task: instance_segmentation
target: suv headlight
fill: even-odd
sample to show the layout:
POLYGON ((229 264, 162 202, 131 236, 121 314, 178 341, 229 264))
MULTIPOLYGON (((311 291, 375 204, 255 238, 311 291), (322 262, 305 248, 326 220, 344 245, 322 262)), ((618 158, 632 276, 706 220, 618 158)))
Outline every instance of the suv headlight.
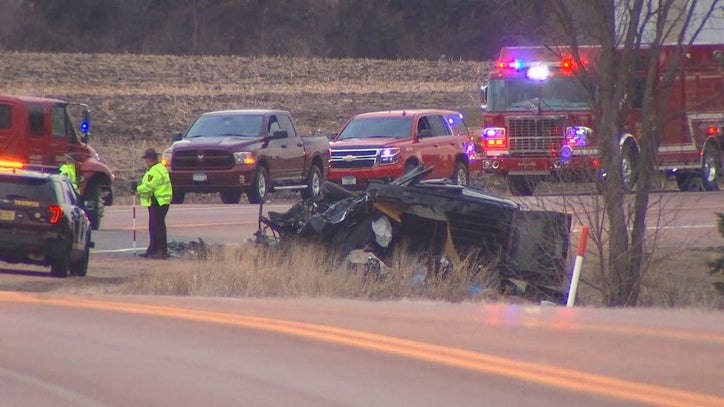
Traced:
POLYGON ((233 154, 235 161, 236 164, 253 165, 256 163, 255 157, 254 157, 253 153, 249 152, 245 152, 241 151, 243 152, 236 152, 233 154))
POLYGON ((380 151, 379 156, 379 161, 381 165, 385 165, 397 163, 399 161, 399 157, 400 149, 398 148, 385 148, 380 151))

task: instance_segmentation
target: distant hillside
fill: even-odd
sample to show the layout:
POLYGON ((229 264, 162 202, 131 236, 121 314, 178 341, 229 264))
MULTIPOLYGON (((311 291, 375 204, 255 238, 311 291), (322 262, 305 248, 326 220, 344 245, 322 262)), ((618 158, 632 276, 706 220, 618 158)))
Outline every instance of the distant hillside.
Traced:
POLYGON ((62 99, 88 103, 92 109, 92 142, 122 179, 132 167, 133 149, 139 150, 148 146, 161 149, 167 145, 173 133, 181 131, 202 111, 231 108, 274 107, 293 111, 302 132, 308 133, 320 128, 325 134, 336 132, 348 117, 357 112, 381 109, 424 107, 441 107, 472 112, 468 120, 472 128, 477 124, 478 87, 488 67, 474 61, 448 61, 345 59, 332 59, 217 57, 192 57, 116 54, 65 54, 0 52, 0 93, 57 97, 62 99))

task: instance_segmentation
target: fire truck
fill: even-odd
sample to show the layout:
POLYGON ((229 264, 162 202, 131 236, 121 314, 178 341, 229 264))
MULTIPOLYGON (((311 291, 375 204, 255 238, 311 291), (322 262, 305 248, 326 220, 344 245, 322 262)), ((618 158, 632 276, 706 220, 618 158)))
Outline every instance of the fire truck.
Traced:
POLYGON ((93 147, 89 146, 90 110, 86 104, 72 103, 50 98, 27 96, 0 95, 0 145, 4 146, 0 154, 0 163, 20 163, 22 168, 48 172, 57 172, 60 165, 67 161, 67 156, 72 154, 79 157, 78 168, 78 183, 93 230, 99 229, 104 207, 113 204, 113 191, 112 184, 115 176, 93 147), (80 116, 80 135, 76 132, 73 122, 73 111, 80 116))
MULTIPOLYGON (((582 67, 593 71, 600 54, 600 47, 579 47, 577 59, 567 47, 508 47, 501 50, 494 69, 481 89, 483 127, 480 141, 483 147, 483 172, 507 177, 508 186, 513 195, 532 195, 537 184, 543 181, 598 181, 605 176, 605 169, 600 166, 599 141, 602 136, 596 132, 590 94, 583 84, 582 67)), ((724 44, 695 44, 681 54, 683 59, 673 84, 665 114, 665 122, 659 134, 659 145, 656 157, 657 169, 666 175, 675 177, 680 190, 718 190, 717 178, 722 176, 722 155, 724 151, 724 79, 724 44)), ((632 76, 631 111, 625 121, 623 133, 618 135, 621 152, 621 166, 627 188, 633 188, 642 130, 641 122, 647 63, 639 63, 632 76)), ((661 77, 677 54, 675 45, 664 45, 659 55, 657 78, 661 77)), ((645 62, 646 50, 642 48, 638 59, 645 62)))

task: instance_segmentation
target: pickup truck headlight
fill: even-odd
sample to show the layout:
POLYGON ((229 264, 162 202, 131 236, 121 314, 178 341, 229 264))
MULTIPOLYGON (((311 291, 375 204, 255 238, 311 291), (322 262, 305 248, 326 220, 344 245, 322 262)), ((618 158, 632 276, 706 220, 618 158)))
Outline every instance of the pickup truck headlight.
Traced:
POLYGON ((172 158, 172 153, 169 151, 164 151, 161 156, 161 161, 162 165, 166 167, 170 167, 172 158))
POLYGON ((237 164, 254 165, 256 162, 254 155, 250 152, 236 152, 232 155, 234 155, 235 163, 237 164))
POLYGON ((395 164, 399 161, 399 157, 400 149, 398 148, 385 148, 380 151, 379 156, 379 161, 381 165, 395 164))

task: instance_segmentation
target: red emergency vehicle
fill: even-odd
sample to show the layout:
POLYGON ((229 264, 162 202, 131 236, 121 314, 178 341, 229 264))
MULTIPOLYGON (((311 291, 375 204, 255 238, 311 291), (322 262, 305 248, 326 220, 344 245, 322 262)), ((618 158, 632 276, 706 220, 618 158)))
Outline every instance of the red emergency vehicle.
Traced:
MULTIPOLYGON (((594 181, 606 173, 600 166, 598 145, 601 136, 596 132, 589 95, 577 73, 579 62, 594 71, 600 52, 600 47, 579 47, 579 59, 574 59, 569 47, 510 47, 502 49, 494 70, 481 88, 483 123, 481 139, 484 148, 483 171, 506 176, 512 195, 531 195, 540 181, 594 181)), ((666 113, 666 121, 659 135, 660 143, 656 158, 658 170, 675 176, 680 190, 718 190, 717 177, 722 175, 724 108, 724 44, 697 44, 687 48, 672 88, 666 113)), ((641 112, 647 65, 643 62, 633 74, 632 110, 619 137, 625 181, 631 184, 635 181, 632 169, 637 165, 638 141, 641 136, 641 112)), ((657 76, 662 76, 677 54, 675 45, 664 45, 660 52, 657 76)), ((640 61, 645 61, 647 50, 642 48, 640 61)))
POLYGON ((103 207, 113 204, 113 191, 112 186, 114 175, 110 168, 103 162, 95 149, 88 144, 90 123, 90 109, 84 104, 67 102, 51 98, 24 96, 0 95, 0 143, 3 147, 0 153, 0 160, 21 163, 24 168, 55 172, 67 160, 66 156, 72 154, 80 158, 78 165, 78 182, 93 229, 98 229, 103 215, 103 207), (80 120, 80 135, 75 131, 71 111, 78 113, 80 120))

